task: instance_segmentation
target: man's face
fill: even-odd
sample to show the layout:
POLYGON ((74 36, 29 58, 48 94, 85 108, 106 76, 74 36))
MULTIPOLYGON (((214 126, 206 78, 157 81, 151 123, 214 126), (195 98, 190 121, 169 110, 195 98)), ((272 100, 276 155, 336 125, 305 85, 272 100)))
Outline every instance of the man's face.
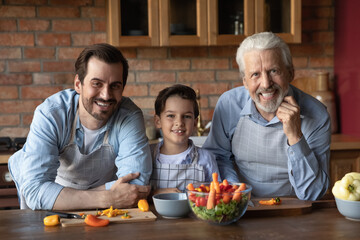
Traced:
POLYGON ((244 54, 245 74, 243 81, 245 87, 246 87, 260 114, 264 116, 274 116, 276 111, 284 99, 288 92, 289 84, 294 74, 288 70, 282 60, 280 50, 254 50, 244 54))
POLYGON ((80 100, 79 107, 81 121, 87 128, 94 129, 103 126, 112 115, 121 101, 123 90, 123 68, 122 63, 118 63, 108 64, 100 60, 95 57, 91 57, 88 62, 87 73, 82 84, 76 75, 75 82, 75 89, 80 95, 80 100))

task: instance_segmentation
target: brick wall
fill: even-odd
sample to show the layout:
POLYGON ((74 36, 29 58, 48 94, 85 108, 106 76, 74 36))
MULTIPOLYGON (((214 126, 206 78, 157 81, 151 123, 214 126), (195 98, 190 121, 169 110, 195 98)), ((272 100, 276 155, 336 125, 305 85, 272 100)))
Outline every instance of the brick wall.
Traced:
MULTIPOLYGON (((72 87, 74 75, 74 61, 84 46, 106 40, 105 0, 79 0, 75 1, 61 0, 0 0, 0 136, 18 137, 27 135, 32 118, 34 109, 47 97, 60 90, 72 87)), ((122 48, 124 55, 128 58, 130 67, 128 83, 125 89, 124 95, 129 96, 143 109, 144 113, 153 114, 153 104, 158 91, 175 83, 183 83, 201 91, 201 112, 204 124, 211 120, 213 110, 219 96, 225 91, 241 84, 238 74, 237 65, 234 58, 237 46, 225 47, 182 47, 160 48, 122 48)), ((296 70, 296 77, 313 76, 316 71, 327 70, 333 77, 334 13, 334 5, 333 0, 302 0, 302 44, 290 44, 296 70)))

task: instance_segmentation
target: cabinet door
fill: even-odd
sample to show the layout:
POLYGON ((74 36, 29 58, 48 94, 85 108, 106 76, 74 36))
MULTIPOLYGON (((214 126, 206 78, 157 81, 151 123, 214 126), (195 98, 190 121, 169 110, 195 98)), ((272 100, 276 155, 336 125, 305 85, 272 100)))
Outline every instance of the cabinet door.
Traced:
POLYGON ((159 5, 160 39, 160 46, 192 46, 207 45, 207 31, 206 4, 206 0, 160 0, 159 5))
POLYGON ((360 150, 332 150, 330 156, 330 168, 331 186, 329 187, 332 187, 336 181, 340 180, 346 173, 353 172, 360 172, 360 150))
POLYGON ((254 22, 254 9, 255 5, 253 0, 208 0, 208 24, 209 38, 208 36, 209 45, 239 45, 240 43, 245 37, 253 34, 255 25, 254 22))
POLYGON ((158 18, 159 0, 107 0, 107 42, 115 46, 126 47, 149 46, 159 46, 159 22, 158 18))
POLYGON ((291 43, 301 43, 301 0, 256 0, 255 7, 255 31, 257 32, 270 31, 277 34, 279 36, 286 42, 291 43))

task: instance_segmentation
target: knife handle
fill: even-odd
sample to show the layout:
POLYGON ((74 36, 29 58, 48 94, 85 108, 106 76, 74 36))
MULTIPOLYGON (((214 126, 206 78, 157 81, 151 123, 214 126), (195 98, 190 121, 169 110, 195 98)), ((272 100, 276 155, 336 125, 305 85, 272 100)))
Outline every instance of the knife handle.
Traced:
POLYGON ((48 211, 46 214, 46 216, 53 215, 57 215, 61 218, 72 218, 70 214, 66 213, 58 212, 48 211))

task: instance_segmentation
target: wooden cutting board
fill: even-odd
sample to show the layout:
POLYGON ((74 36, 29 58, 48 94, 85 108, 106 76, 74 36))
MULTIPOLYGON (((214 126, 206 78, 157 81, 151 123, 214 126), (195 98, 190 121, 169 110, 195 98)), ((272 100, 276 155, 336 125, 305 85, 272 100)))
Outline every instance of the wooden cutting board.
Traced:
MULTIPOLYGON (((131 218, 127 219, 123 219, 122 220, 121 215, 114 217, 109 218, 106 216, 100 216, 100 218, 107 219, 111 220, 110 221, 110 225, 112 223, 125 223, 138 222, 151 221, 155 221, 157 217, 150 211, 146 212, 142 212, 137 208, 132 208, 130 209, 120 209, 122 210, 126 210, 131 217, 131 218)), ((71 219, 61 218, 60 222, 63 227, 73 226, 77 226, 86 225, 83 219, 71 219)), ((96 210, 91 210, 93 211, 72 212, 72 213, 79 214, 79 213, 90 214, 96 215, 96 210)))
POLYGON ((268 200, 271 198, 250 198, 254 205, 254 207, 248 206, 247 210, 245 214, 247 216, 284 216, 299 215, 311 212, 313 203, 312 201, 300 200, 296 198, 286 198, 281 197, 282 204, 278 205, 263 205, 259 204, 259 200, 268 200))

